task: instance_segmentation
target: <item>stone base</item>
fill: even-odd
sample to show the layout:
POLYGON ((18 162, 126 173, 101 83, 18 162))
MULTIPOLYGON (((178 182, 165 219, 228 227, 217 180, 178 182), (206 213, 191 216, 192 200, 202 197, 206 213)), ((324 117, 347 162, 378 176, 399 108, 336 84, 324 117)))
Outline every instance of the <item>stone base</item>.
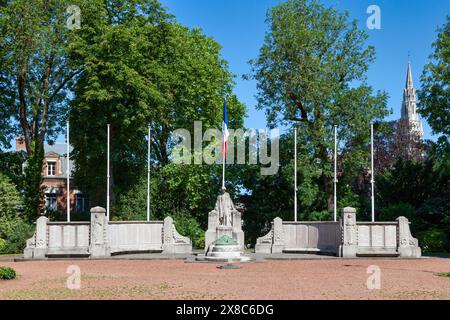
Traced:
POLYGON ((233 258, 228 257, 228 258, 221 257, 217 257, 205 256, 204 259, 206 261, 225 262, 247 262, 253 260, 250 258, 245 256, 241 256, 233 258))
POLYGON ((243 251, 238 243, 230 236, 232 228, 230 227, 221 226, 217 228, 218 232, 223 234, 207 248, 206 255, 202 258, 207 261, 221 261, 238 262, 249 261, 250 258, 243 256, 243 251))
POLYGON ((405 246, 403 247, 399 247, 398 250, 400 257, 405 258, 420 258, 421 256, 421 248, 417 246, 405 246))
POLYGON ((171 244, 163 245, 163 249, 162 253, 165 254, 188 254, 192 253, 192 244, 180 244, 176 243, 178 244, 171 244))
POLYGON ((218 226, 216 230, 216 239, 218 239, 225 235, 231 237, 229 238, 233 238, 232 227, 230 226, 218 226))
POLYGON ((284 245, 279 245, 267 243, 263 243, 259 244, 256 244, 255 247, 255 253, 269 254, 282 253, 283 251, 284 245))
POLYGON ((242 252, 245 249, 244 244, 244 233, 242 230, 238 231, 234 231, 231 227, 218 226, 215 231, 207 231, 205 234, 205 252, 207 251, 209 246, 216 240, 220 238, 224 235, 226 235, 235 240, 236 240, 242 252))

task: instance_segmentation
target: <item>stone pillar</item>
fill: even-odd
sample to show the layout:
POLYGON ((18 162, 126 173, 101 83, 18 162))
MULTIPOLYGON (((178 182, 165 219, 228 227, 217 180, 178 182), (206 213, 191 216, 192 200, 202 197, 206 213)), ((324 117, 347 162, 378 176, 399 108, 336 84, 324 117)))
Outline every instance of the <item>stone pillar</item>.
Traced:
POLYGON ((398 246, 398 251, 401 257, 406 257, 417 258, 421 257, 421 249, 418 245, 418 240, 411 235, 408 218, 401 216, 396 219, 398 222, 398 237, 399 241, 398 246))
POLYGON ((47 248, 48 250, 48 245, 47 226, 48 218, 44 216, 42 216, 37 219, 35 239, 36 239, 34 251, 33 256, 34 259, 42 259, 46 258, 47 248))
POLYGON ((244 233, 242 229, 242 224, 241 213, 237 210, 233 210, 232 213, 232 238, 236 240, 242 251, 246 250, 245 249, 245 237, 244 233))
POLYGON ((357 250, 358 246, 357 232, 356 217, 356 208, 346 207, 341 210, 340 226, 341 230, 342 238, 342 242, 340 248, 340 256, 344 258, 352 258, 356 257, 357 250))
POLYGON ((95 207, 91 209, 91 219, 90 232, 91 236, 90 243, 90 250, 91 258, 95 258, 110 257, 110 251, 108 237, 108 223, 106 215, 106 209, 101 207, 95 207))
POLYGON ((218 213, 216 210, 213 210, 209 212, 208 217, 208 228, 205 234, 205 253, 208 249, 209 245, 211 245, 211 243, 217 239, 217 227, 219 226, 219 222, 218 213))
POLYGON ((171 217, 167 217, 164 219, 163 226, 163 252, 166 253, 174 253, 175 249, 173 235, 173 220, 171 217))
POLYGON ((283 222, 281 218, 277 217, 273 220, 273 238, 272 253, 282 253, 283 251, 284 246, 283 227, 283 222))

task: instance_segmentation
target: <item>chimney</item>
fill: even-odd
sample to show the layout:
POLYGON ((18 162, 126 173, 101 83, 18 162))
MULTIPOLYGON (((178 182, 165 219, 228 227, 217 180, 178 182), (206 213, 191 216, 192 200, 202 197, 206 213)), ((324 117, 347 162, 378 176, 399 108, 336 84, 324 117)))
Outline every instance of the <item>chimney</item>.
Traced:
POLYGON ((18 136, 16 139, 16 151, 26 151, 26 147, 24 139, 22 136, 18 136))

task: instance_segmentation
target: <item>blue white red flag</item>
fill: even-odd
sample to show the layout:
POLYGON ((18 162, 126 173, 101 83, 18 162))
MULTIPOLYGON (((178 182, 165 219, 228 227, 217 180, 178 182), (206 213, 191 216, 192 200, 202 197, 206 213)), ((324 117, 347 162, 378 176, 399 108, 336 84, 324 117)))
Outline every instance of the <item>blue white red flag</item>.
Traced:
POLYGON ((228 124, 227 104, 226 98, 224 101, 223 109, 223 113, 222 132, 222 152, 225 158, 227 156, 228 144, 228 139, 229 135, 228 124))

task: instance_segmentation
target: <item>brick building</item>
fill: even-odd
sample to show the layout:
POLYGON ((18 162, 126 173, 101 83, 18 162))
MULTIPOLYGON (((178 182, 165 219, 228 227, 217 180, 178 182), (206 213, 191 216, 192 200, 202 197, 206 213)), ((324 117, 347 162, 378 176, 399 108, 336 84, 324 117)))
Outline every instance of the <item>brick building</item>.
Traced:
MULTIPOLYGON (((44 144, 44 159, 42 171, 43 179, 43 185, 45 189, 45 202, 46 212, 52 211, 64 214, 66 213, 67 180, 67 163, 66 144, 53 144, 55 145, 44 144)), ((89 209, 89 198, 79 190, 71 177, 70 182, 70 201, 71 213, 76 213, 87 212, 89 209)), ((26 151, 25 144, 21 138, 16 138, 16 151, 26 151)), ((73 163, 71 160, 70 167, 73 171, 73 163)), ((69 150, 73 150, 71 146, 69 150)))

